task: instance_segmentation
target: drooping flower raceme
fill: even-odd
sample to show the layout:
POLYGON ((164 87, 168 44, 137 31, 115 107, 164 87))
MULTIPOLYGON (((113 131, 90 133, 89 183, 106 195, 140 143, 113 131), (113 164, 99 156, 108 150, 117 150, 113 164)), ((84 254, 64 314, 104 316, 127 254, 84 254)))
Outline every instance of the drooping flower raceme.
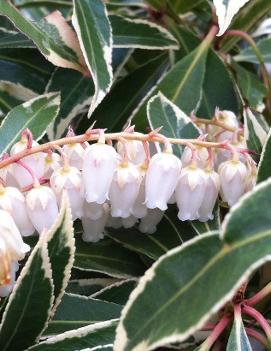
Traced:
POLYGON ((101 143, 97 143, 92 145, 86 150, 84 158, 83 169, 83 178, 85 191, 86 201, 89 202, 96 202, 99 204, 103 204, 108 198, 108 194, 109 190, 112 180, 114 172, 117 166, 117 153, 115 149, 111 146, 101 143))
POLYGON ((135 202, 137 198, 139 192, 140 184, 142 178, 137 167, 130 162, 121 162, 115 171, 109 193, 109 197, 111 205, 111 213, 112 217, 116 217, 127 218, 132 214, 132 209, 135 202))
POLYGON ((233 206, 245 192, 247 176, 248 176, 248 170, 246 166, 239 160, 229 160, 222 163, 219 167, 218 171, 221 181, 221 195, 224 201, 228 203, 231 206, 233 206))
POLYGON ((145 187, 146 199, 146 206, 150 209, 158 208, 162 211, 167 210, 167 204, 169 200, 174 192, 178 179, 181 169, 181 162, 176 156, 171 153, 162 152, 154 155, 151 159, 146 175, 145 187))
POLYGON ((39 234, 41 234, 44 230, 48 230, 52 226, 56 219, 58 214, 58 210, 57 199, 55 194, 52 189, 46 186, 36 186, 27 193, 26 198, 26 203, 28 215, 32 223, 39 234))
POLYGON ((183 221, 188 220, 195 220, 199 218, 199 210, 202 204, 206 189, 206 178, 205 174, 203 170, 194 165, 183 168, 176 188, 175 193, 177 204, 179 209, 178 218, 183 221))
POLYGON ((70 166, 64 166, 54 171, 50 179, 50 184, 56 195, 59 207, 61 203, 63 191, 66 191, 68 195, 71 208, 72 215, 72 219, 74 220, 82 217, 83 212, 84 194, 82 176, 80 172, 77 168, 70 166))

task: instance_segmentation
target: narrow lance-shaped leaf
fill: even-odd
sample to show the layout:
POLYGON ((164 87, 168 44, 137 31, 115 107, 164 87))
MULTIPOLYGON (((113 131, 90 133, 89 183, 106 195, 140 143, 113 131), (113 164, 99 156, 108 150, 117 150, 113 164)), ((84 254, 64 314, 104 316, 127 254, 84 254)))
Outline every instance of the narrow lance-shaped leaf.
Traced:
POLYGON ((234 321, 230 335, 228 340, 227 347, 226 351, 252 351, 252 347, 251 346, 247 335, 244 327, 241 314, 238 310, 238 312, 235 311, 235 316, 234 321))
POLYGON ((269 132, 261 154, 260 162, 259 162, 258 166, 257 183, 263 182, 264 181, 271 177, 271 166, 270 168, 271 162, 271 129, 269 132))
POLYGON ((54 311, 60 302, 69 281, 74 259, 75 248, 75 244, 73 226, 71 211, 68 197, 66 193, 63 193, 62 201, 60 211, 57 220, 51 228, 46 234, 46 239, 48 246, 48 252, 52 270, 52 276, 54 284, 54 294, 55 298, 54 305, 54 311))
POLYGON ((170 251, 159 259, 146 273, 130 296, 129 300, 122 313, 121 321, 117 329, 117 335, 115 345, 115 350, 120 351, 140 350, 142 351, 151 350, 159 346, 184 340, 203 326, 205 322, 227 302, 233 297, 236 291, 244 281, 246 281, 252 272, 265 262, 271 259, 271 214, 270 210, 271 202, 270 194, 271 188, 271 179, 257 186, 254 191, 244 196, 242 200, 231 209, 224 222, 221 238, 214 233, 206 234, 170 251), (160 287, 166 285, 166 290, 160 287), (144 316, 139 312, 144 310, 144 316))
POLYGON ((57 116, 59 110, 60 98, 58 93, 50 93, 38 97, 28 101, 16 107, 9 112, 3 121, 0 127, 0 153, 2 153, 9 150, 14 143, 19 139, 22 131, 27 128, 31 130, 34 139, 39 140, 45 133, 47 128, 57 116))
MULTIPOLYGON (((200 135, 200 131, 188 116, 183 112, 174 104, 169 100, 160 92, 148 101, 147 110, 147 115, 149 123, 152 129, 155 129, 163 126, 163 135, 170 138, 185 138, 189 139, 196 138, 200 135)), ((179 145, 174 146, 174 151, 177 156, 181 156, 182 152, 182 147, 179 145)))
POLYGON ((264 119, 260 114, 256 112, 252 112, 249 108, 245 108, 244 111, 244 134, 247 144, 248 148, 255 151, 260 153, 265 142, 267 137, 267 133, 269 128, 264 119))
POLYGON ((218 18, 219 28, 220 29, 218 34, 216 35, 220 36, 223 35, 229 26, 231 22, 233 17, 237 14, 241 7, 242 7, 250 0, 213 0, 214 5, 216 9, 216 13, 218 18))
POLYGON ((95 93, 90 106, 89 115, 90 116, 94 110, 103 99, 108 92, 112 84, 113 79, 112 66, 112 54, 113 42, 112 31, 108 17, 105 5, 102 0, 98 0, 90 2, 86 0, 77 1, 73 0, 74 10, 72 21, 78 36, 80 44, 82 50, 88 67, 91 73, 95 87, 95 93))
POLYGON ((104 322, 98 323, 84 327, 74 330, 69 331, 47 339, 46 341, 39 343, 39 344, 28 349, 30 351, 64 351, 85 350, 92 351, 97 350, 97 345, 99 350, 105 350, 107 351, 112 350, 112 345, 114 340, 115 334, 115 330, 118 320, 111 320, 104 322))
POLYGON ((30 38, 49 61, 58 66, 75 69, 80 71, 86 74, 87 71, 78 40, 75 33, 58 10, 50 14, 42 20, 34 22, 24 18, 20 12, 13 6, 9 0, 0 1, 0 13, 8 17, 18 29, 30 38))
POLYGON ((178 49, 178 44, 176 40, 172 35, 172 34, 162 27, 158 25, 148 21, 139 19, 132 19, 120 16, 113 15, 109 17, 112 26, 113 34, 113 43, 114 47, 126 47, 134 48, 163 50, 168 49, 178 49))
POLYGON ((53 301, 53 290, 52 273, 49 261, 46 242, 41 238, 39 242, 33 250, 16 283, 5 310, 0 328, 0 347, 2 351, 23 350, 32 345, 37 341, 44 328, 46 327, 53 301))

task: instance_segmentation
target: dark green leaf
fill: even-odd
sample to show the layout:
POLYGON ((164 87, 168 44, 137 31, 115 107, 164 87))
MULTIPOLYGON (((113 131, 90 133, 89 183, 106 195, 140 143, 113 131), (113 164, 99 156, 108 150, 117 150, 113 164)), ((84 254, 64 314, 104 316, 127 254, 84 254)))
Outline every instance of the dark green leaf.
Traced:
MULTIPOLYGON (((262 39, 257 42, 257 47, 260 52, 265 63, 271 63, 271 38, 266 38, 262 39)), ((237 61, 249 62, 252 63, 259 64, 259 60, 255 54, 255 53, 251 47, 248 47, 244 49, 235 57, 236 62, 237 61)))
POLYGON ((264 181, 271 177, 271 166, 270 168, 271 162, 271 129, 268 135, 261 154, 261 158, 258 166, 257 183, 263 182, 264 181))
POLYGON ((0 48, 34 48, 35 46, 32 41, 27 38, 26 36, 21 33, 14 31, 5 31, 0 28, 0 48))
POLYGON ((9 150, 14 143, 20 138, 21 132, 27 128, 29 128, 33 135, 34 139, 38 139, 42 137, 46 131, 46 129, 49 125, 56 117, 58 113, 60 100, 58 93, 49 93, 51 94, 42 95, 12 109, 5 118, 0 127, 0 153, 2 153, 9 150))
POLYGON ((244 111, 244 134, 248 148, 257 152, 260 153, 265 142, 267 137, 267 132, 269 128, 264 119, 262 115, 256 112, 252 112, 249 108, 245 108, 244 111))

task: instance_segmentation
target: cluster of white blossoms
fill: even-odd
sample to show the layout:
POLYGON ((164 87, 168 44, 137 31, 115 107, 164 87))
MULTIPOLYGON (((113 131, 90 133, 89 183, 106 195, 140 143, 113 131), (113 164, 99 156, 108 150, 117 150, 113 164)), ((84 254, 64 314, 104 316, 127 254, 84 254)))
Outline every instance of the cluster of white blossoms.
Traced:
MULTIPOLYGON (((126 133, 119 133, 118 142, 113 146, 111 140, 106 140, 103 130, 97 130, 100 136, 97 142, 91 144, 85 141, 79 143, 75 142, 30 154, 2 168, 0 162, 0 227, 0 256, 3 263, 0 267, 0 285, 5 286, 0 289, 0 295, 7 294, 13 281, 19 260, 23 258, 29 247, 24 244, 21 237, 46 232, 56 220, 63 192, 68 193, 73 220, 81 219, 83 228, 83 241, 95 242, 103 238, 106 227, 118 228, 122 226, 128 228, 135 226, 143 233, 154 233, 169 204, 176 203, 179 210, 178 217, 181 221, 190 220, 208 221, 213 218, 213 209, 220 193, 222 200, 232 207, 243 194, 254 186, 256 174, 256 164, 245 150, 245 146, 237 118, 231 111, 219 111, 215 118, 216 123, 212 125, 202 125, 202 136, 193 143, 183 141, 184 149, 181 159, 174 155, 169 140, 159 134, 149 134, 149 139, 139 137, 145 136, 130 130, 131 138, 123 138, 126 133), (149 141, 158 141, 153 136, 159 137, 164 144, 164 151, 156 152, 150 157, 149 141), (221 147, 213 148, 214 141, 221 147), (205 132, 209 139, 205 141, 205 132), (219 127, 222 122, 225 128, 219 127)), ((39 145, 30 138, 32 134, 26 131, 19 142, 12 147, 10 156, 4 155, 2 159, 15 157, 18 153, 39 145)))

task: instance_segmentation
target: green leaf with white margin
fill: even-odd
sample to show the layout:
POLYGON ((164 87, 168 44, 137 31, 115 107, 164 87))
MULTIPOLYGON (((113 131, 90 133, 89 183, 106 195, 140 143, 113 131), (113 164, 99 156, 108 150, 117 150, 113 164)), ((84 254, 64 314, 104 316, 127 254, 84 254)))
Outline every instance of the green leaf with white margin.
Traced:
MULTIPOLYGON (((265 63, 271 63, 271 38, 269 37, 270 38, 265 38, 258 41, 257 43, 257 47, 260 52, 265 63)), ((254 63, 255 64, 259 64, 259 60, 250 46, 240 51, 240 53, 233 58, 237 61, 254 63)))
POLYGON ((0 126, 0 154, 9 150, 14 143, 20 138, 21 132, 27 128, 31 130, 34 139, 39 140, 45 133, 49 125, 53 122, 57 115, 59 110, 60 98, 59 93, 49 93, 30 100, 12 109, 7 115, 0 126))
MULTIPOLYGON (((179 107, 184 113, 188 114, 197 109, 200 103, 202 95, 202 90, 204 79, 208 49, 212 38, 207 36, 206 39, 195 49, 175 64, 164 76, 152 92, 152 96, 156 95, 159 91, 168 99, 179 107)), ((145 118, 147 103, 143 103, 139 110, 134 112, 133 116, 133 123, 137 124, 137 121, 145 118)))
POLYGON ((217 36, 222 36, 230 25, 231 22, 233 18, 238 12, 249 0, 213 0, 214 5, 216 9, 216 13, 218 18, 219 30, 219 34, 218 32, 217 36))
POLYGON ((75 329, 102 321, 111 320, 119 317, 122 309, 121 305, 110 302, 105 301, 97 300, 93 298, 80 295, 70 294, 66 293, 63 297, 62 301, 58 307, 53 319, 49 322, 48 327, 44 332, 43 335, 53 335, 57 334, 73 329, 75 329))
POLYGON ((137 283, 137 279, 129 279, 125 280, 122 280, 115 283, 106 287, 95 293, 90 297, 101 300, 106 301, 112 302, 121 305, 125 305, 128 299, 130 294, 134 289, 137 283))
POLYGON ((252 351, 252 348, 250 344, 249 339, 245 330, 243 323, 242 318, 240 313, 235 313, 235 317, 231 332, 228 341, 226 351, 252 351))
POLYGON ((21 33, 11 30, 7 30, 4 28, 0 28, 0 49, 5 48, 34 48, 35 46, 32 41, 27 38, 26 36, 21 33))
POLYGON ((0 14, 7 16, 19 30, 30 38, 35 44, 41 52, 49 61, 58 66, 66 68, 76 69, 85 74, 87 71, 78 40, 75 33, 58 10, 50 14, 40 21, 31 21, 22 16, 22 14, 12 5, 10 1, 0 1, 0 14))
POLYGON ((86 350, 90 351, 99 350, 112 350, 115 334, 115 330, 118 320, 112 320, 104 322, 98 323, 84 327, 74 330, 69 331, 47 339, 47 340, 36 345, 28 349, 30 351, 65 351, 86 350))
POLYGON ((121 48, 136 48, 153 50, 178 49, 179 46, 176 40, 172 35, 172 34, 162 27, 152 22, 146 20, 138 19, 132 19, 121 16, 113 15, 109 17, 112 26, 113 34, 113 43, 114 47, 121 48))
MULTIPOLYGON (((199 129, 185 113, 178 108, 178 106, 173 103, 169 100, 160 92, 154 96, 148 101, 147 108, 147 115, 150 126, 153 130, 162 126, 163 126, 163 135, 170 138, 179 138, 192 139, 196 138, 201 134, 199 129)), ((177 144, 174 148, 174 152, 177 156, 181 156, 182 152, 182 146, 177 144)))
POLYGON ((203 326, 212 314, 216 313, 226 302, 230 300, 243 282, 247 280, 252 272, 265 262, 271 260, 271 214, 270 210, 271 202, 271 179, 259 185, 251 192, 243 197, 236 205, 232 207, 223 224, 220 238, 216 233, 209 233, 191 240, 180 247, 172 250, 158 260, 145 274, 139 281, 138 285, 131 295, 122 313, 121 321, 117 329, 117 335, 115 345, 115 350, 122 351, 138 350, 145 351, 170 343, 181 342, 203 326), (167 286, 166 290, 160 287, 167 286), (144 316, 141 314, 144 309, 144 316))
POLYGON ((83 54, 88 67, 91 73, 95 88, 95 93, 93 97, 89 111, 89 117, 95 109, 107 94, 111 87, 113 81, 112 64, 112 59, 113 39, 111 26, 108 17, 105 5, 102 0, 96 0, 91 2, 86 0, 77 1, 73 0, 74 9, 72 20, 73 25, 77 33, 83 54))
POLYGON ((48 253, 52 270, 52 276, 54 284, 54 293, 55 299, 53 313, 60 302, 69 281, 74 260, 75 246, 74 234, 72 216, 68 197, 67 193, 63 193, 60 211, 56 221, 46 234, 46 240, 48 248, 48 253))
POLYGON ((83 76, 78 72, 61 68, 57 68, 53 74, 46 88, 46 92, 61 91, 61 104, 59 113, 54 122, 47 131, 47 132, 51 141, 59 138, 64 134, 74 117, 78 114, 91 103, 92 96, 94 93, 94 88, 92 80, 83 76), (67 84, 67 78, 68 76, 69 84, 67 84))
POLYGON ((258 183, 262 182, 266 180, 270 177, 271 177, 271 166, 270 168, 271 162, 271 128, 270 130, 265 143, 262 151, 260 161, 258 165, 257 182, 258 183))
POLYGON ((259 153, 261 153, 262 148, 267 138, 267 135, 269 128, 263 117, 258 113, 256 112, 252 112, 248 107, 244 109, 244 134, 247 145, 248 148, 255 151, 259 153))
POLYGON ((145 268, 138 256, 130 251, 117 244, 108 238, 95 243, 87 243, 81 240, 81 238, 76 238, 76 247, 74 268, 85 271, 90 271, 99 272, 117 278, 126 278, 137 277, 143 274, 145 268))
POLYGON ((23 101, 18 99, 14 97, 8 93, 1 89, 1 82, 0 85, 0 110, 4 113, 2 114, 7 114, 12 108, 23 103, 23 101))
POLYGON ((37 341, 47 324, 52 306, 53 302, 53 290, 52 273, 48 255, 46 242, 41 237, 38 243, 33 250, 21 272, 17 280, 12 293, 9 298, 0 327, 0 348, 2 351, 23 350, 32 345, 37 341))

